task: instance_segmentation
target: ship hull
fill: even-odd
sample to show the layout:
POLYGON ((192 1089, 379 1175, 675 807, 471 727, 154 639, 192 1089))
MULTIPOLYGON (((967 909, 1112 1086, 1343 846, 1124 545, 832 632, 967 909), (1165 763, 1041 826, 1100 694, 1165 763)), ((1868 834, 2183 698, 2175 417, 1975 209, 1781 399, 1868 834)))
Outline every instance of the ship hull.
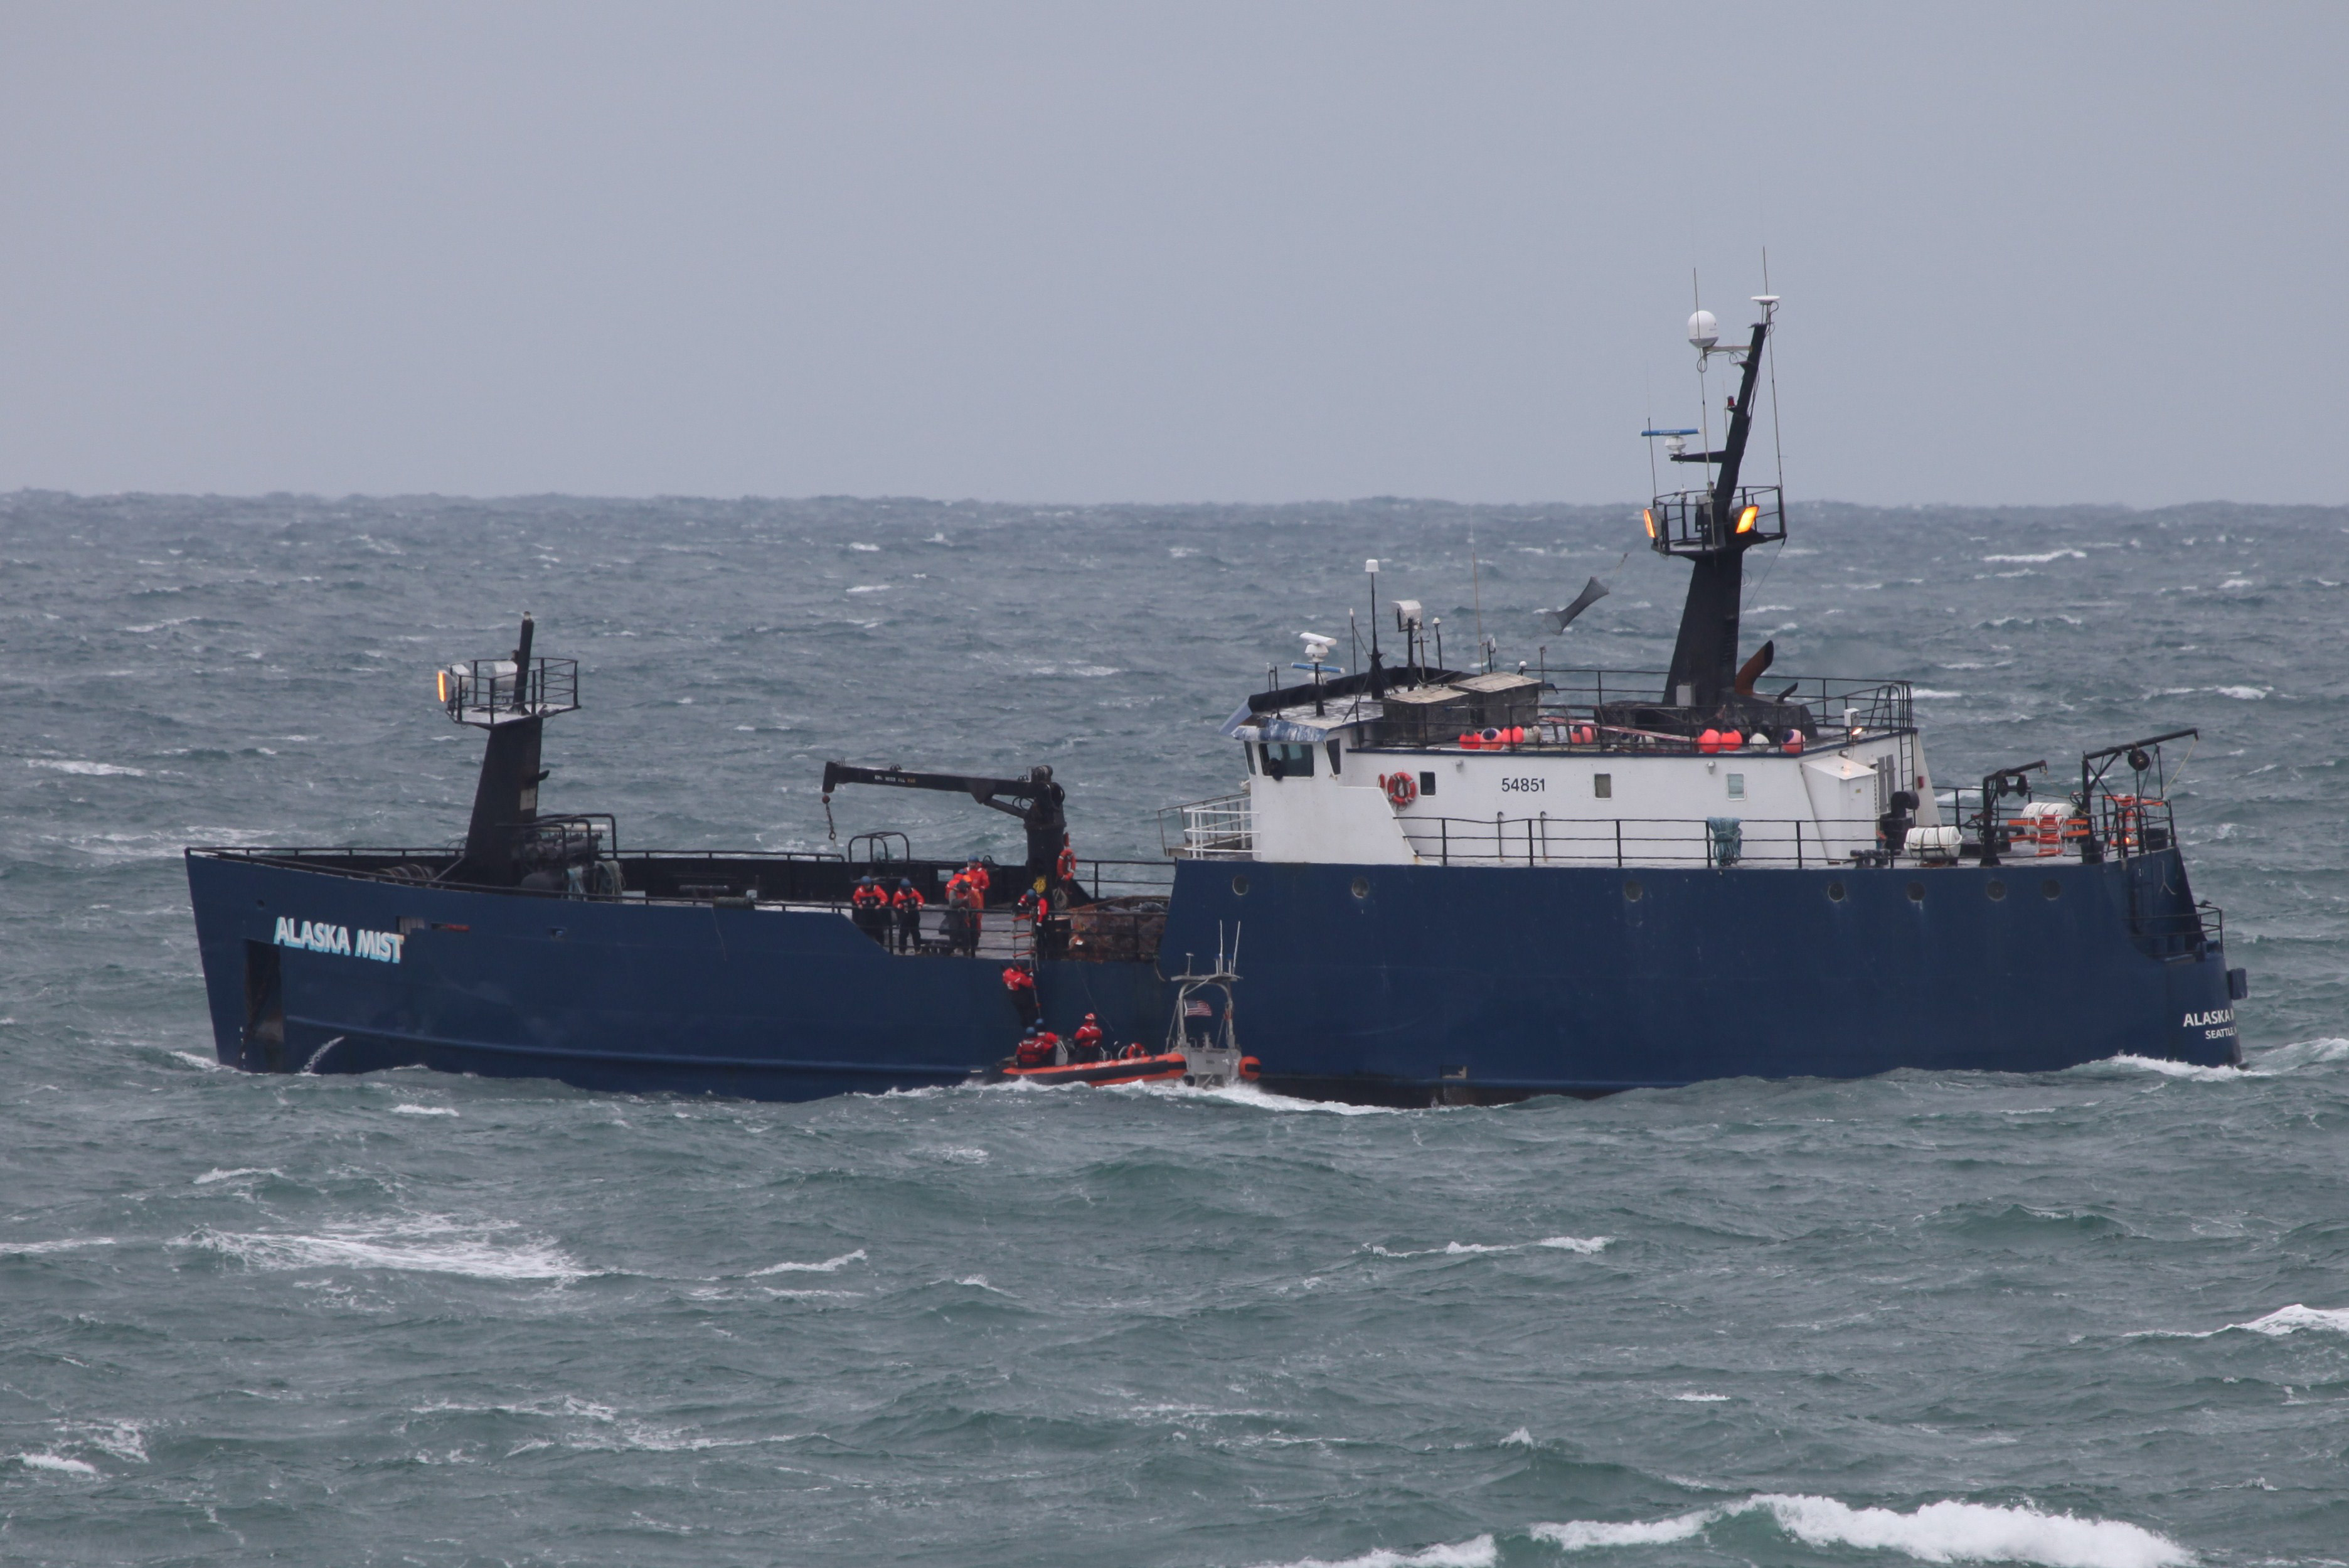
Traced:
MULTIPOLYGON (((2033 1073, 2127 1053, 2217 1065, 2239 1060, 2224 950, 2199 923, 2174 850, 2110 863, 1830 870, 1365 867, 1186 861, 1178 866, 1162 955, 1217 952, 1219 930, 1241 932, 1237 1031, 1271 1090, 1367 1103, 1423 1104, 1606 1093, 1728 1077, 1857 1077, 1900 1068, 2033 1073)), ((554 1078, 588 1088, 801 1099, 957 1084, 1006 1056, 1022 1024, 996 961, 889 954, 833 911, 576 898, 413 886, 201 850, 187 858, 217 1054, 250 1070, 346 1073, 410 1064, 487 1075, 554 1078)), ((1045 1019, 1061 1030, 1096 1012, 1112 1039, 1156 1040, 1173 998, 1152 962, 1045 961, 1037 973, 1045 1019)))
POLYGON ((1738 1076, 1851 1078, 1903 1068, 2038 1074, 2128 1053, 2218 1066, 2240 1060, 2224 950, 2198 916, 2175 850, 2097 864, 2052 860, 1937 868, 1539 868, 1186 864, 1179 877, 1166 941, 1209 946, 1217 923, 1244 928, 1239 1037, 1261 1060, 1268 1090, 1374 1103, 1478 1102, 1550 1093, 1587 1096, 1738 1076))

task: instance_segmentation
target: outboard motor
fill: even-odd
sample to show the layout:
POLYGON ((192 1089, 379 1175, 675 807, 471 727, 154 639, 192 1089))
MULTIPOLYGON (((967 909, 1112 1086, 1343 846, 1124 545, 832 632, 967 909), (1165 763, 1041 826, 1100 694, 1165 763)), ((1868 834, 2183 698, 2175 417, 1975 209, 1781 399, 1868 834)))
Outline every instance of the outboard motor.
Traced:
POLYGON ((1915 825, 1914 815, 1920 799, 1913 792, 1904 789, 1893 792, 1889 799, 1889 809, 1878 818, 1878 831, 1887 856, 1897 856, 1902 852, 1909 834, 1915 825))

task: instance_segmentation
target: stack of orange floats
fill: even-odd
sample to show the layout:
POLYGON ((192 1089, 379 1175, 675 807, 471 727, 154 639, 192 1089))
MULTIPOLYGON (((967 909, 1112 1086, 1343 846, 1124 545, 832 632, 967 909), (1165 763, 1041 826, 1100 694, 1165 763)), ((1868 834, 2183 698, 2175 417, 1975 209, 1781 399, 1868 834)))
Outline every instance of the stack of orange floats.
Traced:
POLYGON ((1526 739, 1526 732, 1523 727, 1488 728, 1480 731, 1461 733, 1458 743, 1464 751, 1499 750, 1523 744, 1526 739))

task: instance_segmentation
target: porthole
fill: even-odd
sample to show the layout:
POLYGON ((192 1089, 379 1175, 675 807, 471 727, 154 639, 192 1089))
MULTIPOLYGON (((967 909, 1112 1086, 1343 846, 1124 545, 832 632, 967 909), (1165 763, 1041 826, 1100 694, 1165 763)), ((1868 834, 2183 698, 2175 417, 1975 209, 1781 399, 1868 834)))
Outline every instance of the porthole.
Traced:
POLYGON ((1843 902, 1847 896, 1846 887, 1840 880, 1828 882, 1826 889, 1826 895, 1832 902, 1843 902))
POLYGON ((1248 878, 1244 875, 1234 875, 1231 884, 1233 893, 1237 896, 1246 896, 1249 889, 1248 878))
POLYGON ((2050 877, 2044 881, 2042 887, 2043 898, 2051 900, 2058 898, 2062 892, 2062 886, 2059 880, 2050 877))
POLYGON ((1986 895, 1992 901, 2002 901, 2007 894, 2007 888, 2002 879, 1991 878, 1985 885, 1986 895))
POLYGON ((1623 896, 1628 902, 1636 902, 1640 900, 1643 896, 1642 885, 1637 879, 1629 879, 1623 885, 1623 896))
POLYGON ((1352 896, 1358 899, 1367 898, 1371 889, 1371 885, 1367 877, 1358 876, 1352 879, 1350 887, 1352 896))
POLYGON ((1911 902, 1922 904, 1925 895, 1925 888, 1921 882, 1911 881, 1906 887, 1907 895, 1911 902))

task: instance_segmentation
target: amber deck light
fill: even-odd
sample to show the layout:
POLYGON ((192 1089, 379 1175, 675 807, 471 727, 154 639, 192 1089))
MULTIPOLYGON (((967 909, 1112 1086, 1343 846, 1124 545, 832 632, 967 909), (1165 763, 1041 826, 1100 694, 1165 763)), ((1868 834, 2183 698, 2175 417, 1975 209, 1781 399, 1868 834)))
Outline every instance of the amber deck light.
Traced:
POLYGON ((1736 534, 1743 535, 1754 530, 1757 524, 1759 509, 1757 504, 1749 504, 1741 511, 1735 528, 1736 534))
POLYGON ((1643 508, 1642 518, 1648 537, 1653 540, 1658 536, 1651 508, 1643 508))

